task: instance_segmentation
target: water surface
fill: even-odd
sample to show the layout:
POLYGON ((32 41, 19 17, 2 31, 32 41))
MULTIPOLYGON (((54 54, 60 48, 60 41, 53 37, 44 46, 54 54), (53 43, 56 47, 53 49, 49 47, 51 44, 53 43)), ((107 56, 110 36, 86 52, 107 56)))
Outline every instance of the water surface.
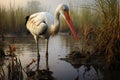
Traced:
MULTIPOLYGON (((48 64, 49 70, 53 72, 52 76, 57 80, 104 80, 105 77, 105 80, 110 80, 110 75, 103 74, 103 70, 102 72, 99 68, 94 68, 94 66, 90 65, 89 66, 83 65, 81 65, 77 67, 74 66, 69 63, 59 59, 61 58, 65 58, 65 56, 71 52, 74 48, 79 47, 81 50, 84 44, 82 43, 84 42, 75 42, 75 41, 72 36, 57 35, 57 36, 50 38, 49 41, 48 58, 48 64)), ((32 59, 37 59, 37 52, 35 43, 33 37, 31 36, 32 37, 27 37, 7 38, 8 41, 13 45, 17 47, 16 53, 20 59, 22 64, 23 68, 30 63, 32 59)), ((40 55, 41 55, 39 68, 42 69, 46 69, 46 55, 45 57, 46 49, 46 41, 44 39, 40 39, 39 42, 39 47, 40 55)), ((34 63, 30 66, 34 71, 36 68, 36 63, 34 63)))

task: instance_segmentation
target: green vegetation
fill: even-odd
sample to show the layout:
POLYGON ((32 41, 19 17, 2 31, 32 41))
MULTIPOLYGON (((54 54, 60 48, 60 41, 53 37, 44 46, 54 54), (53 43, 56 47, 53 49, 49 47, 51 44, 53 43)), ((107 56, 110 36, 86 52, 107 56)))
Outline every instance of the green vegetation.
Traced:
POLYGON ((41 4, 37 1, 32 1, 28 2, 28 5, 24 8, 25 7, 20 7, 20 6, 16 8, 14 8, 16 7, 10 4, 9 7, 11 8, 5 8, 2 6, 0 6, 0 29, 1 27, 0 32, 1 35, 6 34, 23 34, 27 32, 27 30, 25 26, 25 17, 33 13, 40 11, 42 9, 38 6, 41 4))
POLYGON ((25 21, 24 18, 27 14, 26 13, 24 9, 20 7, 14 10, 14 9, 15 8, 11 7, 8 9, 6 9, 2 7, 0 7, 0 22, 1 26, 0 24, 1 32, 0 30, 1 34, 5 33, 4 34, 14 33, 18 32, 16 33, 20 33, 24 31, 25 31, 25 27, 24 22, 25 21))

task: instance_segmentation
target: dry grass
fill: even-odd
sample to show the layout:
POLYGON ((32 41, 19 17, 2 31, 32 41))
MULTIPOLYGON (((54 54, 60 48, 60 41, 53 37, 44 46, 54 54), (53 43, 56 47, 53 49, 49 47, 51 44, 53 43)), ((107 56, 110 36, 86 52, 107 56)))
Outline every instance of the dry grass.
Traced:
POLYGON ((96 51, 103 53, 105 53, 106 62, 109 67, 117 61, 120 61, 120 31, 119 18, 119 14, 118 14, 119 12, 118 7, 119 9, 118 4, 119 6, 118 1, 119 0, 96 0, 96 1, 98 8, 101 12, 102 22, 102 26, 100 30, 101 30, 99 35, 97 39, 97 42, 96 51))

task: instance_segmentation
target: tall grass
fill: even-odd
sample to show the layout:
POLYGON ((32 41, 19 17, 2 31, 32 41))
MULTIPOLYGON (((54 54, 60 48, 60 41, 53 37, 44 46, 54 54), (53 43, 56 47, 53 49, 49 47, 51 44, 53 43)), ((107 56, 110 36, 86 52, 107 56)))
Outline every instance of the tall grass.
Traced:
POLYGON ((25 26, 25 17, 33 13, 40 11, 41 8, 39 8, 40 3, 39 5, 38 1, 31 1, 31 3, 30 1, 26 7, 17 6, 19 7, 16 8, 13 4, 12 6, 10 2, 9 8, 5 8, 4 6, 0 6, 0 29, 1 27, 0 32, 1 35, 6 34, 22 34, 26 33, 26 29, 27 30, 25 26))
POLYGON ((16 9, 15 9, 12 7, 11 7, 8 9, 1 7, 0 8, 0 24, 1 22, 0 26, 1 30, 1 34, 4 34, 2 33, 6 34, 20 32, 24 32, 25 30, 25 24, 24 26, 25 19, 24 19, 27 14, 26 10, 20 7, 16 9))
POLYGON ((120 32, 119 17, 119 3, 118 1, 120 0, 96 0, 97 5, 99 10, 100 10, 101 14, 100 12, 102 19, 102 25, 100 29, 100 33, 97 39, 97 44, 96 51, 103 53, 105 53, 106 63, 107 63, 109 67, 113 64, 116 64, 117 61, 120 61, 120 32))
POLYGON ((1 5, 0 8, 0 26, 1 30, 0 28, 0 34, 2 34, 4 29, 3 25, 4 27, 5 25, 4 21, 7 19, 5 17, 6 13, 5 7, 4 9, 1 5))

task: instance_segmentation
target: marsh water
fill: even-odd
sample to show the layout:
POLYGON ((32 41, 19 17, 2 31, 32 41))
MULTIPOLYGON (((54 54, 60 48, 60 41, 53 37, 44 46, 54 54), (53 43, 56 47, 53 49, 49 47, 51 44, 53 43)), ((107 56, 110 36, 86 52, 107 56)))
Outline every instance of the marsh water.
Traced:
MULTIPOLYGON (((46 55, 45 57, 46 49, 46 41, 44 39, 40 39, 39 42, 39 49, 41 57, 40 58, 40 63, 39 68, 42 69, 46 69, 46 67, 49 67, 49 69, 52 73, 52 77, 53 76, 55 80, 113 80, 113 79, 117 80, 116 76, 119 74, 112 75, 111 72, 105 72, 99 69, 99 67, 95 68, 94 66, 90 65, 89 68, 85 65, 81 65, 77 66, 77 67, 63 60, 60 60, 60 58, 65 58, 67 54, 68 54, 72 51, 77 47, 81 50, 84 44, 84 43, 80 41, 76 43, 72 36, 61 35, 57 35, 57 36, 52 37, 49 39, 48 54, 48 65, 46 65, 46 55)), ((13 45, 16 46, 17 49, 15 53, 16 54, 18 58, 20 58, 23 68, 28 65, 31 61, 33 59, 37 59, 37 49, 34 40, 32 36, 27 36, 23 37, 23 36, 21 37, 15 37, 11 38, 11 37, 6 38, 7 41, 13 45)), ((33 70, 37 69, 36 68, 36 64, 38 63, 35 62, 29 67, 33 70)), ((7 47, 6 48, 7 50, 7 47)))

